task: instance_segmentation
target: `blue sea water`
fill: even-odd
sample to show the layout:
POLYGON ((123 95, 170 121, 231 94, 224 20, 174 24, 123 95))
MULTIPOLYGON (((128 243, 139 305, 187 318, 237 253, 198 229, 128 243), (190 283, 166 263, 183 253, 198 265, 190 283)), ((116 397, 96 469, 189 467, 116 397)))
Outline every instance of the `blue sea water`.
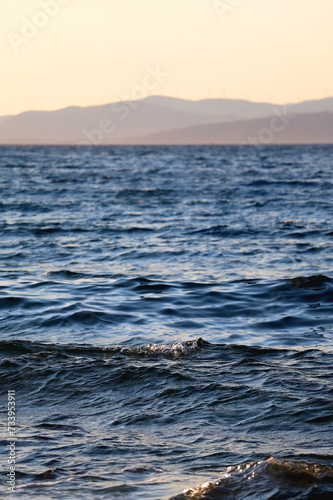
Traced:
POLYGON ((319 499, 333 498, 333 319, 333 248, 333 146, 271 147, 0 147, 1 272, 0 293, 0 369, 3 431, 1 441, 4 459, 1 499, 6 496, 7 390, 15 390, 17 427, 16 436, 16 496, 20 498, 73 499, 117 498, 132 499, 319 499))

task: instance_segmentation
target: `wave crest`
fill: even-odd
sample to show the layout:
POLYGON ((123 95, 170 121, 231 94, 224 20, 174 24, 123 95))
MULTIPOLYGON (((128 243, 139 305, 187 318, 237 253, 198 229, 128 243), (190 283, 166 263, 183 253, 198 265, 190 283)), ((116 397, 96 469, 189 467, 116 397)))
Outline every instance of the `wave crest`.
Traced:
POLYGON ((333 466, 314 463, 289 461, 281 461, 272 457, 265 461, 255 462, 229 467, 224 475, 218 481, 206 483, 185 491, 181 494, 171 498, 170 500, 189 500, 220 499, 231 498, 235 500, 255 499, 260 498, 261 500, 289 498, 325 498, 321 495, 333 491, 333 466), (308 496, 299 497, 303 492, 308 496))

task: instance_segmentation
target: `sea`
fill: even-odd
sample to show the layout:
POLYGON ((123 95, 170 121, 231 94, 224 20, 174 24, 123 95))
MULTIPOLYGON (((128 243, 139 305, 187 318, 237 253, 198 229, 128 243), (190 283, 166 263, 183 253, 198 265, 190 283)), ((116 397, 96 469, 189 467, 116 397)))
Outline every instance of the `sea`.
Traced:
POLYGON ((0 315, 1 445, 2 465, 0 498, 41 499, 107 499, 144 500, 230 499, 234 500, 333 499, 333 146, 223 146, 187 147, 96 146, 0 147, 0 315))

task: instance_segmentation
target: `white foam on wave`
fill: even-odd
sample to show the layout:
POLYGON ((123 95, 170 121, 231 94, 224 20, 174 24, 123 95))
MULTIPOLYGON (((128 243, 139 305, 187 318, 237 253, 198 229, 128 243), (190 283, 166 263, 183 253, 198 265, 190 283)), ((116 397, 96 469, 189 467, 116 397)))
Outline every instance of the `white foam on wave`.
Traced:
MULTIPOLYGON (((177 357, 180 356, 188 355, 192 352, 197 350, 203 346, 204 341, 200 337, 200 339, 193 341, 181 342, 177 342, 170 345, 160 344, 150 344, 143 346, 132 348, 130 350, 131 354, 138 354, 150 356, 158 356, 160 355, 177 357)), ((128 354, 129 351, 128 348, 122 348, 120 353, 128 354)))

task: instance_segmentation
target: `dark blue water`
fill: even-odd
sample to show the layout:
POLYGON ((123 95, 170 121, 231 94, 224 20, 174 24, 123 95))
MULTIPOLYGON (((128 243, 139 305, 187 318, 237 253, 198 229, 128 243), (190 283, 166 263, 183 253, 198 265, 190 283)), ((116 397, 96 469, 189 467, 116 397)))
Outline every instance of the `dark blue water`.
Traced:
MULTIPOLYGON (((109 147, 94 148, 48 147, 0 147, 1 274, 0 291, 0 364, 2 417, 7 423, 7 390, 16 390, 17 430, 16 496, 20 498, 69 499, 73 498, 170 499, 319 499, 333 498, 333 279, 333 189, 333 147, 181 147, 177 148, 109 147)), ((6 463, 2 477, 2 499, 6 494, 6 463)), ((5 427, 0 445, 5 449, 8 436, 5 427)))

